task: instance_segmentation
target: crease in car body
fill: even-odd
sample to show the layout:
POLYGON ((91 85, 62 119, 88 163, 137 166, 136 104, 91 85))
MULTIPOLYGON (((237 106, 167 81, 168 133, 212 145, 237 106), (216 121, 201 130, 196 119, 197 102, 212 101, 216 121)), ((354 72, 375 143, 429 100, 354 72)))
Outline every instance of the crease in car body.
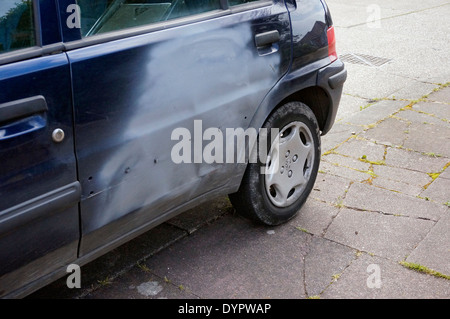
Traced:
MULTIPOLYGON (((161 144, 161 139, 167 138, 169 143, 172 128, 179 127, 191 128, 195 119, 200 118, 208 126, 248 127, 251 116, 272 86, 277 82, 281 74, 273 74, 272 66, 280 66, 280 56, 274 55, 257 57, 250 22, 225 27, 221 21, 206 21, 189 27, 180 38, 170 35, 179 30, 168 30, 161 32, 155 43, 148 46, 144 35, 139 37, 145 46, 136 45, 137 39, 132 42, 136 47, 133 54, 139 54, 141 63, 139 68, 126 68, 127 72, 113 71, 115 79, 130 79, 137 86, 127 89, 134 102, 131 106, 124 95, 113 101, 117 106, 123 98, 121 110, 105 113, 96 121, 85 124, 80 122, 80 114, 77 119, 78 142, 91 144, 90 136, 112 134, 107 140, 97 139, 104 142, 103 146, 86 148, 78 143, 76 148, 95 150, 92 155, 77 152, 80 164, 80 176, 84 188, 81 212, 95 212, 91 216, 83 218, 83 233, 87 233, 120 218, 130 211, 139 211, 156 203, 163 203, 148 216, 149 220, 152 214, 161 214, 214 188, 225 185, 228 176, 235 174, 236 166, 195 164, 181 168, 174 166, 170 158, 171 143, 161 144), (91 156, 98 156, 100 147, 104 149, 103 160, 87 160, 91 156), (86 176, 93 176, 93 181, 85 182, 86 176), (217 110, 223 113, 218 122, 217 110), (169 93, 168 88, 179 88, 169 93), (129 174, 123 173, 129 167, 129 174), (253 104, 253 112, 248 106, 253 104), (218 96, 213 92, 222 92, 218 96), (154 163, 156 157, 159 163, 154 163)), ((75 73, 79 64, 89 56, 91 48, 68 53, 75 73)), ((96 108, 84 103, 83 96, 75 96, 75 108, 80 105, 97 113, 96 108)), ((278 28, 290 28, 287 20, 273 19, 268 23, 278 28)), ((102 79, 97 79, 95 84, 86 79, 82 84, 90 87, 103 86, 102 79)), ((262 17, 272 14, 270 9, 264 8, 259 10, 262 17)), ((113 56, 117 48, 111 45, 112 52, 106 55, 113 56)), ((75 92, 82 90, 75 81, 74 86, 75 92)), ((119 52, 123 57, 127 58, 127 53, 119 52)), ((282 19, 287 19, 288 15, 286 11, 282 19)), ((283 73, 288 70, 285 64, 283 73)), ((121 41, 124 46, 127 39, 121 41)), ((103 48, 104 52, 108 52, 108 48, 103 48)))

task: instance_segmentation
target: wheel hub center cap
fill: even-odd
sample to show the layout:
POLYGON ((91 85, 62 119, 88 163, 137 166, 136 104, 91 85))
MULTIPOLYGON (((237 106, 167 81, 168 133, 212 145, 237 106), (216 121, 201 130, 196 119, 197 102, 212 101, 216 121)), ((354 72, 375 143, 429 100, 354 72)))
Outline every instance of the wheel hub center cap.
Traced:
POLYGON ((267 194, 274 205, 281 207, 286 207, 293 203, 300 197, 308 182, 310 177, 311 168, 314 158, 314 145, 311 131, 304 123, 298 122, 292 122, 283 129, 280 134, 279 143, 274 145, 269 153, 271 160, 268 165, 265 180, 267 194))

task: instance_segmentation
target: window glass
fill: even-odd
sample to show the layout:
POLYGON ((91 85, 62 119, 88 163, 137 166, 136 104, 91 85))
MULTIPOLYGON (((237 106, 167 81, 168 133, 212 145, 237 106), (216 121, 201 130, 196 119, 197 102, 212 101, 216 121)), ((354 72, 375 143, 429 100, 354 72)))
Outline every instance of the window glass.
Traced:
POLYGON ((178 18, 205 12, 213 10, 220 9, 220 0, 78 0, 77 2, 80 7, 81 15, 81 30, 84 37, 102 33, 130 28, 178 18))
POLYGON ((259 1, 261 0, 229 0, 229 5, 232 6, 239 5, 252 2, 259 1))
POLYGON ((0 53, 30 47, 35 45, 35 32, 34 27, 32 1, 30 0, 0 0, 0 53))

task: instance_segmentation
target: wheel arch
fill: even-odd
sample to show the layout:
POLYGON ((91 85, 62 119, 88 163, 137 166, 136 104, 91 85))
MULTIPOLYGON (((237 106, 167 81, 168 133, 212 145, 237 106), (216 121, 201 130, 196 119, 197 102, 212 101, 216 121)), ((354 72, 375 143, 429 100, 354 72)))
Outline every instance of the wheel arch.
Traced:
MULTIPOLYGON (((326 134, 330 129, 335 117, 337 110, 333 109, 338 105, 339 99, 333 99, 333 95, 328 94, 327 89, 318 84, 320 78, 318 70, 314 72, 304 72, 304 70, 299 70, 285 75, 272 89, 266 96, 255 112, 248 126, 257 129, 261 128, 272 113, 285 104, 291 102, 302 102, 310 108, 316 117, 322 135, 326 134)), ((247 164, 241 165, 237 168, 236 175, 240 177, 230 186, 230 189, 237 191, 242 180, 247 164)), ((340 91, 335 94, 340 94, 340 91)))
POLYGON ((286 95, 276 98, 277 95, 271 98, 267 98, 265 103, 260 107, 252 122, 252 127, 258 128, 262 126, 268 117, 280 107, 285 104, 291 102, 301 102, 307 105, 313 112, 318 122, 320 130, 323 131, 327 129, 332 103, 330 97, 327 93, 326 90, 314 84, 313 85, 305 87, 286 95))
POLYGON ((343 85, 347 77, 347 72, 343 63, 339 59, 333 63, 326 65, 327 61, 318 61, 316 70, 311 72, 304 69, 295 70, 285 75, 272 89, 266 96, 258 108, 249 126, 256 128, 260 128, 269 116, 279 107, 289 102, 301 102, 307 105, 314 113, 318 122, 322 135, 327 134, 333 126, 343 90, 343 85), (322 68, 317 66, 324 65, 322 68))
POLYGON ((318 122, 320 130, 323 131, 325 127, 330 109, 330 100, 325 90, 318 86, 312 86, 303 89, 291 94, 281 101, 276 105, 273 111, 279 107, 287 103, 296 101, 301 102, 307 105, 313 112, 318 122))

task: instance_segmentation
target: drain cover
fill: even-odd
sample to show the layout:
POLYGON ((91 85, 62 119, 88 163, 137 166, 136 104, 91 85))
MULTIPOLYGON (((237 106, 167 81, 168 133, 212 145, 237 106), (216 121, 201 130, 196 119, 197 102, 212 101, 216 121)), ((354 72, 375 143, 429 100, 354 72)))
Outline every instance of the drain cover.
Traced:
POLYGON ((359 54, 349 53, 350 54, 345 54, 341 56, 340 57, 341 60, 348 63, 366 65, 364 66, 378 67, 383 65, 393 60, 390 59, 379 57, 372 56, 363 54, 359 54))

